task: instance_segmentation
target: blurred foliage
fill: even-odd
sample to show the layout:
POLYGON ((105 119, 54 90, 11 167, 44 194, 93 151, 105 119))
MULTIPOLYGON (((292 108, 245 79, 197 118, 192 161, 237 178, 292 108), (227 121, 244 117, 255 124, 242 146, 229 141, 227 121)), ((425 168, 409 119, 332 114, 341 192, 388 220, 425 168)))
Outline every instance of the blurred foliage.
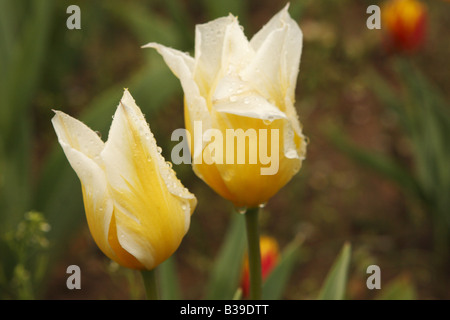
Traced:
MULTIPOLYGON (((151 40, 193 53, 195 24, 232 13, 238 16, 248 35, 253 34, 277 11, 284 6, 285 1, 211 1, 207 0, 99 1, 78 0, 71 3, 81 6, 82 30, 66 30, 66 2, 43 0, 18 1, 0 0, 0 186, 0 297, 13 299, 42 297, 53 268, 85 221, 79 181, 65 158, 50 124, 53 109, 59 109, 83 121, 106 138, 111 119, 124 87, 128 88, 145 114, 162 150, 171 150, 170 131, 184 124, 179 110, 182 93, 179 82, 167 69, 156 53, 138 48, 151 40), (169 120, 164 123, 154 122, 162 114, 169 120)), ((289 297, 316 297, 317 292, 343 299, 344 284, 332 281, 334 273, 346 274, 352 270, 348 263, 349 249, 343 257, 328 271, 343 237, 352 237, 352 248, 367 260, 371 260, 374 249, 363 243, 375 232, 373 243, 379 257, 395 251, 389 241, 377 234, 414 225, 388 227, 394 207, 383 216, 364 220, 346 207, 356 208, 362 192, 370 188, 355 168, 340 171, 324 161, 338 159, 322 140, 321 128, 335 129, 327 137, 347 155, 394 182, 407 194, 412 208, 419 201, 436 227, 436 244, 441 259, 448 257, 450 187, 448 91, 441 88, 448 78, 448 68, 444 68, 449 52, 447 47, 436 45, 449 24, 441 18, 449 4, 439 0, 430 4, 430 32, 428 52, 410 59, 398 59, 389 64, 390 58, 380 53, 380 40, 373 32, 355 32, 365 27, 365 8, 373 2, 291 0, 290 13, 301 25, 305 39, 298 88, 300 117, 311 140, 308 157, 299 179, 293 181, 265 209, 273 218, 262 215, 263 223, 285 240, 281 262, 265 282, 265 298, 270 299, 289 297), (346 133, 351 107, 360 102, 345 98, 346 91, 357 97, 368 88, 376 94, 376 102, 396 114, 398 129, 410 140, 412 165, 389 152, 373 152, 357 146, 346 133), (291 275, 296 273, 298 284, 289 286, 291 275), (329 289, 319 289, 326 273, 330 274, 324 284, 329 289), (388 65, 388 75, 379 72, 388 65), (323 263, 308 267, 313 262, 323 263)), ((181 261, 209 280, 198 283, 207 289, 204 296, 183 277, 187 272, 178 268, 176 256, 166 262, 160 271, 163 298, 170 299, 193 297, 226 299, 240 296, 237 286, 241 263, 239 258, 245 249, 239 217, 235 213, 227 220, 211 210, 231 211, 215 198, 203 206, 201 200, 186 243, 197 245, 197 249, 184 249, 188 257, 181 261), (214 233, 224 238, 218 250, 209 238, 214 233), (194 295, 186 295, 185 286, 194 289, 194 295)), ((421 297, 415 282, 429 283, 429 276, 420 273, 414 278, 395 278, 376 299, 412 299, 421 297)), ((180 178, 193 186, 199 199, 209 199, 213 194, 198 187, 189 166, 175 166, 180 178)), ((139 298, 135 276, 126 271, 131 297, 139 298)), ((414 256, 424 245, 411 254, 417 263, 428 261, 426 254, 414 256)), ((377 210, 364 203, 363 208, 368 214, 377 210)), ((439 280, 432 283, 435 287, 444 285, 439 280)), ((357 296, 355 288, 347 297, 357 296)), ((433 286, 428 292, 439 291, 433 286)))
POLYGON ((0 298, 33 299, 41 294, 38 286, 36 286, 42 279, 48 266, 48 253, 49 242, 47 238, 47 234, 50 230, 50 226, 39 212, 30 211, 26 213, 22 221, 20 221, 15 230, 6 231, 1 240, 2 250, 2 260, 11 262, 13 263, 0 265, 0 298))
POLYGON ((450 158, 450 145, 448 141, 450 137, 450 106, 436 87, 407 59, 398 58, 392 62, 396 80, 402 88, 396 89, 378 74, 371 74, 369 81, 382 104, 394 113, 405 134, 410 139, 413 161, 412 169, 408 163, 402 163, 392 157, 369 151, 355 145, 339 131, 332 131, 329 136, 339 148, 361 164, 373 169, 383 176, 395 182, 410 198, 414 206, 419 200, 429 214, 434 223, 435 247, 439 259, 448 259, 447 254, 450 243, 450 168, 447 163, 450 158))

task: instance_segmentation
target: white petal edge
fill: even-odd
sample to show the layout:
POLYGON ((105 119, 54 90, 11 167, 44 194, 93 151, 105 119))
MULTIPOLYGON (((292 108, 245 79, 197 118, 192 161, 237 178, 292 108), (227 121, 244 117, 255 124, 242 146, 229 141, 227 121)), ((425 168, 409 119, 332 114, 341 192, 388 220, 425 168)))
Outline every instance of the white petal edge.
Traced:
POLYGON ((206 23, 196 25, 195 30, 195 62, 194 77, 198 82, 201 77, 206 85, 209 84, 214 83, 215 79, 221 68, 221 63, 223 56, 223 49, 226 32, 228 26, 236 22, 237 18, 230 14, 226 17, 222 17, 206 23))
MULTIPOLYGON (((199 87, 194 80, 192 72, 192 58, 181 52, 156 43, 150 43, 144 46, 146 48, 153 48, 157 50, 173 73, 178 77, 181 83, 185 96, 186 103, 190 121, 191 122, 190 127, 194 129, 194 121, 201 121, 203 132, 211 128, 211 119, 206 100, 201 94, 199 87)), ((192 158, 197 159, 201 156, 204 145, 203 141, 201 141, 201 136, 199 136, 200 139, 193 144, 196 145, 203 145, 202 148, 195 148, 192 158)), ((194 136, 192 132, 190 136, 194 136)))
MULTIPOLYGON (((76 173, 83 187, 87 197, 85 201, 92 201, 92 203, 85 204, 85 207, 90 205, 94 206, 92 212, 85 212, 92 235, 98 245, 106 255, 114 259, 116 256, 111 247, 108 240, 108 235, 113 209, 113 202, 110 196, 106 178, 103 170, 99 165, 91 156, 96 155, 100 148, 103 144, 97 135, 81 122, 59 111, 55 111, 55 115, 52 120, 59 142, 70 164, 76 173), (74 143, 74 139, 70 139, 70 137, 76 137, 83 140, 85 137, 89 142, 91 137, 95 142, 83 146, 80 151, 68 143, 74 143), (82 153, 86 150, 87 154, 82 153)), ((79 140, 77 146, 84 145, 79 140)))

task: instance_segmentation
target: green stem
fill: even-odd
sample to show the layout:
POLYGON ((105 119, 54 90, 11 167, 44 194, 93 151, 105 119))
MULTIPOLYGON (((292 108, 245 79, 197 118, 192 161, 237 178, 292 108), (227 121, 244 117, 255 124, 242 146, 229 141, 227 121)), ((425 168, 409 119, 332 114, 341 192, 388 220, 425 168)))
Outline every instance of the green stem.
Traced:
POLYGON ((158 288, 156 278, 156 273, 155 269, 151 270, 141 270, 141 274, 143 279, 147 300, 157 300, 159 299, 158 288))
POLYGON ((260 300, 262 296, 262 277, 261 268, 260 245, 259 227, 258 218, 259 208, 249 208, 245 214, 246 222, 247 239, 248 247, 249 270, 250 278, 250 298, 254 300, 260 300))

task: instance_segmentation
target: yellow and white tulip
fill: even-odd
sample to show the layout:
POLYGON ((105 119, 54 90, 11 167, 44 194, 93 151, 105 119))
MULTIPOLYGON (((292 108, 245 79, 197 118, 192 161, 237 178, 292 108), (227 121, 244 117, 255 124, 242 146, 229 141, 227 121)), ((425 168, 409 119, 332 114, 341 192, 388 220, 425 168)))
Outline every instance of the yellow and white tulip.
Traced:
POLYGON ((81 122, 57 110, 52 122, 60 143, 69 162, 81 181, 86 216, 90 231, 96 243, 106 256, 123 266, 130 268, 151 270, 172 255, 179 246, 190 225, 190 219, 197 202, 195 196, 188 191, 177 178, 169 163, 164 160, 144 116, 129 92, 126 90, 115 113, 109 133, 108 140, 104 143, 97 134, 81 122))
MULTIPOLYGON (((197 175, 219 194, 234 203, 235 207, 255 207, 266 202, 299 171, 306 152, 306 143, 294 104, 295 100, 295 91, 302 48, 302 33, 298 25, 290 16, 287 6, 277 14, 257 33, 248 41, 236 16, 229 15, 195 27, 195 56, 155 43, 150 43, 144 46, 154 48, 160 53, 171 70, 180 80, 184 92, 185 102, 185 125, 192 138, 189 142, 191 151, 193 168, 197 175), (242 151, 237 147, 227 148, 226 143, 215 143, 219 136, 227 138, 227 130, 244 133, 244 138, 250 140, 242 151), (237 158, 236 153, 246 152, 246 163, 224 160, 237 158), (255 139, 250 138, 251 129, 257 134, 255 139), (201 130, 195 130, 196 124, 201 124, 201 130), (252 157, 257 161, 249 161, 252 157)), ((231 135, 232 139, 238 138, 231 135)))

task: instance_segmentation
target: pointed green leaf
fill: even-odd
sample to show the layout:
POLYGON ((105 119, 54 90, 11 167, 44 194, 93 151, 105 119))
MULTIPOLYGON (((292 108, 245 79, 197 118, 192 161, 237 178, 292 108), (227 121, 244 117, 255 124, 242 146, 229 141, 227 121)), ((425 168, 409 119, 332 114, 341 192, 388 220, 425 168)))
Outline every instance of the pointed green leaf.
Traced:
POLYGON ((345 243, 338 257, 335 261, 326 278, 318 297, 319 300, 340 300, 344 299, 347 283, 347 279, 351 256, 351 247, 350 243, 345 243))
POLYGON ((263 287, 263 300, 276 300, 281 299, 287 284, 294 268, 299 259, 300 255, 300 247, 303 242, 303 238, 295 238, 283 251, 279 262, 264 282, 263 287))

